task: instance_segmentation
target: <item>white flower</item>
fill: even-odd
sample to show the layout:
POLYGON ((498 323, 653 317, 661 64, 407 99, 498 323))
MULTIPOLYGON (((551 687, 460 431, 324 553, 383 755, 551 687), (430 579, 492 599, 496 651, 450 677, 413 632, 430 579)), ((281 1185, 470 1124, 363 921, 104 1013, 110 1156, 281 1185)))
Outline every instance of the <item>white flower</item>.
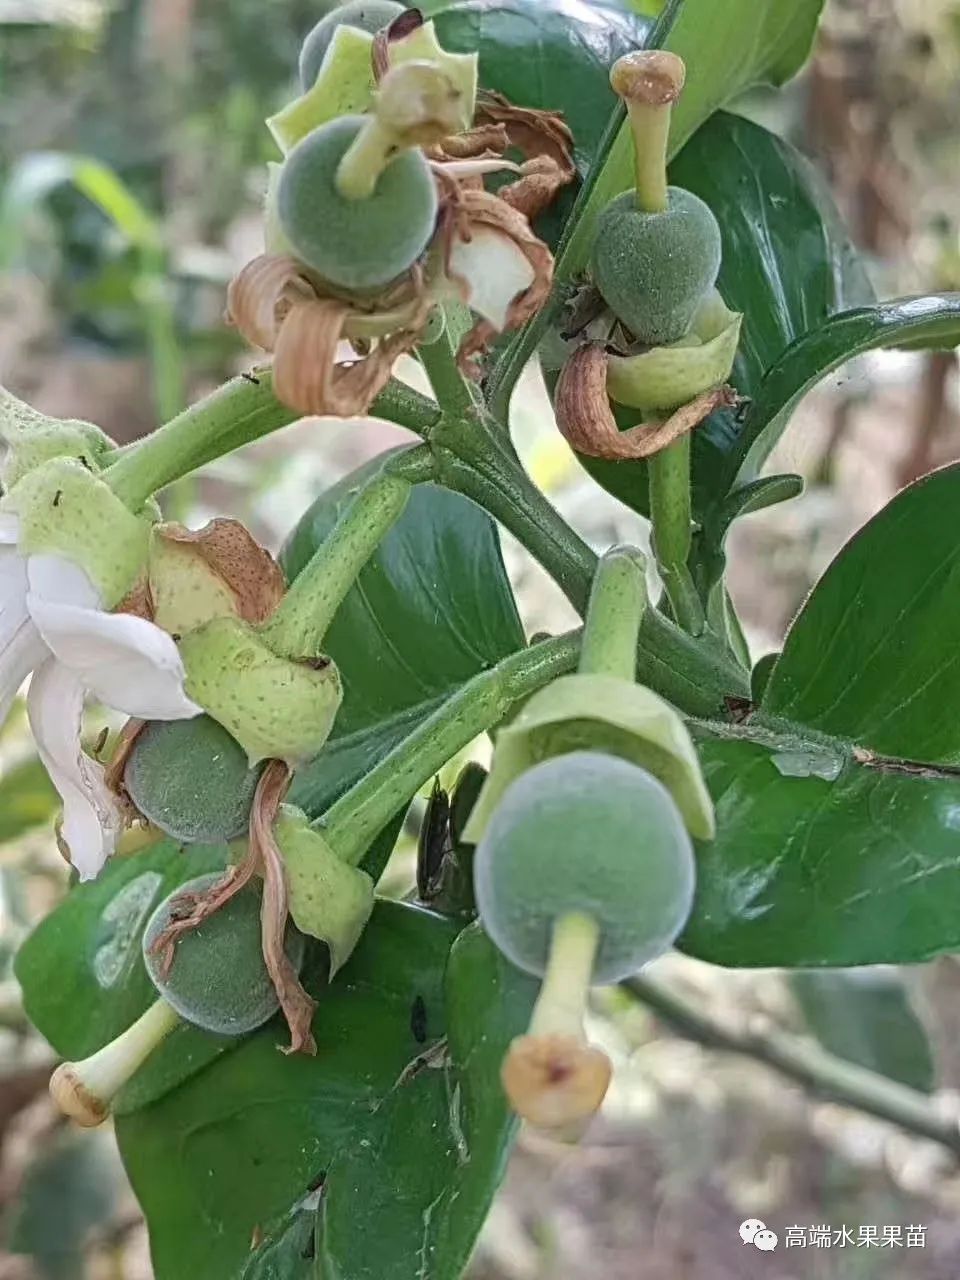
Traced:
POLYGON ((184 693, 184 670, 175 643, 165 631, 142 618, 104 611, 100 594, 82 568, 61 555, 21 553, 17 546, 21 524, 16 515, 0 512, 0 724, 5 720, 22 681, 33 671, 28 698, 28 714, 40 756, 63 801, 62 834, 81 879, 92 879, 115 849, 123 823, 118 803, 105 782, 103 767, 83 751, 80 738, 83 706, 87 692, 108 708, 145 719, 185 719, 202 712, 184 693))

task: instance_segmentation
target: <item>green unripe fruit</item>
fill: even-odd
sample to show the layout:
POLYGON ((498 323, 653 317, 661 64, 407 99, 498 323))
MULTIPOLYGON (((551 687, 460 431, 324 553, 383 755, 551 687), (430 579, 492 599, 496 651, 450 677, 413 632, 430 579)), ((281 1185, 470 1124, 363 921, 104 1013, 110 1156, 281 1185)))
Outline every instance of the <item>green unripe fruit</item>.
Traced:
POLYGON ((689 332, 699 307, 716 283, 722 256, 721 235, 715 216, 705 203, 687 190, 669 187, 667 211, 655 213, 640 210, 635 192, 626 192, 608 205, 599 218, 592 260, 593 279, 608 306, 640 342, 654 347, 676 342, 689 332))
POLYGON ((547 761, 525 772, 506 792, 475 852, 474 871, 477 906, 484 928, 500 950, 518 967, 542 977, 545 970, 553 927, 558 918, 573 913, 588 915, 600 926, 600 942, 593 976, 596 983, 610 983, 635 972, 670 946, 683 927, 691 909, 695 884, 695 866, 692 846, 681 817, 667 790, 646 771, 624 760, 592 752, 576 752, 547 761))
MULTIPOLYGON (((238 1036, 250 1033, 271 1018, 281 1006, 262 956, 260 915, 261 893, 256 884, 247 885, 197 928, 181 935, 175 944, 174 958, 168 974, 161 973, 165 956, 150 949, 175 916, 178 898, 185 894, 201 894, 223 879, 221 873, 212 873, 183 884, 160 904, 148 923, 143 936, 143 957, 149 976, 159 993, 184 1020, 202 1029, 222 1035, 238 1036)), ((306 939, 289 923, 285 937, 285 950, 297 973, 303 962, 306 939)))
POLYGON ((437 192, 431 169, 423 153, 417 149, 403 151, 390 161, 379 177, 373 195, 365 199, 345 199, 336 188, 336 173, 341 160, 367 122, 363 116, 347 116, 328 122, 306 136, 291 151, 282 168, 277 188, 277 215, 280 228, 297 256, 329 283, 347 290, 369 290, 383 287, 407 270, 423 252, 432 237, 437 213, 437 192))
POLYGON ((155 826, 182 843, 226 843, 246 833, 250 810, 263 766, 249 767, 246 753, 227 730, 206 714, 185 721, 150 722, 136 739, 125 768, 124 785, 137 809, 155 826))
POLYGON ((299 75, 304 92, 309 91, 315 83, 327 51, 339 26, 346 25, 374 34, 392 23, 404 10, 404 6, 394 0, 355 0, 351 3, 338 4, 317 23, 304 40, 299 57, 299 75))

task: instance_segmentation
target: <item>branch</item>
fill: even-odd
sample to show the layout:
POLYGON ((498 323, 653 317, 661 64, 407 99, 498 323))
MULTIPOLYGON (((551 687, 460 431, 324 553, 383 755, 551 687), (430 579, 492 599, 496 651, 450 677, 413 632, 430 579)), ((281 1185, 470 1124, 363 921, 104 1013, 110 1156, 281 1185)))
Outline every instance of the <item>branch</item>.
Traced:
POLYGON ((696 1006, 646 978, 636 977, 626 980, 620 985, 680 1035, 708 1048, 742 1055, 765 1064, 813 1094, 880 1118, 918 1136, 937 1142, 960 1158, 960 1125, 956 1116, 940 1115, 932 1101, 925 1095, 880 1074, 837 1057, 807 1039, 779 1032, 754 1029, 739 1032, 708 1019, 696 1006))

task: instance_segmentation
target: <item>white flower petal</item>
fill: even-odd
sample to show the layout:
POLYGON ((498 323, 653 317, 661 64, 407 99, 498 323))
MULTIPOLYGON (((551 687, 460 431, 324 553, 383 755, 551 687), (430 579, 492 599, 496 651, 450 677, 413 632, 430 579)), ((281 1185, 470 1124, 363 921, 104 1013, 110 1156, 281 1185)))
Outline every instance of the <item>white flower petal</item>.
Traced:
POLYGON ((450 273, 467 280, 470 290, 468 305, 501 332, 506 327, 510 305, 518 295, 526 291, 534 281, 535 273, 528 259, 511 238, 493 229, 480 227, 473 230, 470 241, 458 239, 450 250, 450 273))
POLYGON ((26 604, 27 584, 26 562, 13 547, 0 542, 0 726, 4 722, 19 688, 28 674, 47 656, 47 650, 30 619, 26 604))
POLYGON ((0 544, 16 546, 19 540, 19 519, 14 513, 2 512, 0 516, 0 544))
POLYGON ((62 836, 69 849, 71 861, 83 880, 93 879, 114 850, 124 825, 119 805, 105 782, 103 768, 82 750, 80 734, 84 693, 77 676, 51 658, 41 665, 31 681, 28 697, 29 718, 39 755, 63 802, 62 836))
POLYGON ((170 635, 154 624, 134 616, 47 602, 30 595, 27 603, 40 634, 59 662, 63 663, 102 704, 137 718, 169 720, 192 718, 203 711, 184 692, 185 672, 177 647, 170 635))
POLYGON ((59 555, 44 554, 30 556, 27 560, 27 572, 30 595, 44 602, 71 605, 86 609, 100 609, 102 604, 100 595, 88 576, 80 566, 59 555))

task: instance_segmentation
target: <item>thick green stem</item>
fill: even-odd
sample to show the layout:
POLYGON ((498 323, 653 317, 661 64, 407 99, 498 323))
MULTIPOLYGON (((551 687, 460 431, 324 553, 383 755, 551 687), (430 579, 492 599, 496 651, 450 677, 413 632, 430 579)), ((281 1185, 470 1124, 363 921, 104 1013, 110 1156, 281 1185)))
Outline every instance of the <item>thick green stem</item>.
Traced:
POLYGON ((323 638, 357 576, 405 508, 414 484, 434 479, 435 469, 432 456, 427 446, 417 446, 389 458, 379 471, 358 490, 344 512, 289 588, 279 606, 260 630, 260 635, 274 652, 295 660, 321 652, 323 638))
MULTIPOLYGON (((499 431, 480 418, 465 425, 444 417, 432 435, 443 483, 469 496, 505 526, 550 574, 579 613, 584 616, 598 557, 552 507, 507 448, 499 431)), ((655 610, 647 610, 642 621, 638 650, 637 678, 688 714, 715 717, 722 715, 726 696, 749 696, 749 685, 745 673, 707 632, 697 639, 685 633, 655 610)))
POLYGON ((704 610, 688 566, 692 540, 690 436, 686 435, 649 459, 648 464, 651 521, 653 526, 653 546, 658 567, 676 620, 684 630, 695 636, 700 635, 705 627, 704 610))
POLYGON ((447 329, 436 342, 419 346, 417 353, 430 381, 435 397, 446 413, 468 418, 477 412, 479 404, 475 388, 464 376, 457 363, 456 352, 447 329))
POLYGON ((596 955, 600 940, 600 929, 594 917, 580 913, 571 913, 558 918, 553 925, 549 956, 540 993, 533 1012, 529 1028, 530 1035, 567 1035, 584 1038, 583 1024, 596 955))
MULTIPOLYGON (((137 511, 151 495, 207 463, 296 421, 301 416, 281 403, 273 394, 271 372, 267 368, 249 376, 233 379, 136 444, 122 451, 103 476, 128 507, 137 511)), ((393 380, 372 405, 370 412, 425 435, 441 414, 435 403, 393 380)))
POLYGON ((592 586, 585 624, 579 667, 579 672, 618 676, 632 682, 635 677, 640 626, 648 604, 643 556, 633 548, 618 546, 601 558, 592 586))
POLYGON ((581 633, 575 632, 547 640, 512 656, 466 683, 328 810, 318 823, 341 859, 356 865, 388 822, 452 757, 504 718, 514 704, 560 675, 575 668, 581 633))

